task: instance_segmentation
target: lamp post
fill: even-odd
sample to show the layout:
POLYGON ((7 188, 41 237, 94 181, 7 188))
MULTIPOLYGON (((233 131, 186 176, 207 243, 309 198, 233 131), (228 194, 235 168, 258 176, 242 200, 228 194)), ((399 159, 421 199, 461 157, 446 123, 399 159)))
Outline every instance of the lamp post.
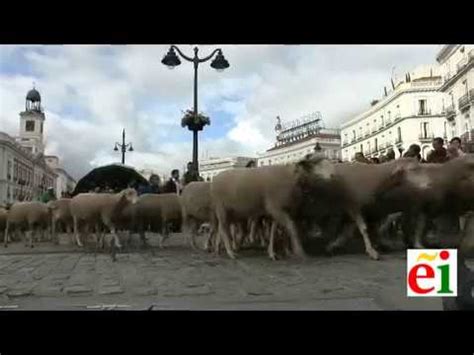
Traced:
POLYGON ((121 144, 117 142, 115 144, 114 151, 118 151, 120 147, 120 149, 122 154, 122 164, 125 164, 125 154, 128 147, 128 151, 131 152, 134 150, 131 142, 127 144, 125 142, 125 129, 123 129, 122 136, 122 142, 121 144))
POLYGON ((222 71, 229 67, 229 63, 224 57, 221 49, 216 49, 209 55, 199 59, 198 52, 198 47, 194 47, 194 57, 190 57, 186 55, 176 46, 172 45, 167 53, 164 57, 161 62, 169 68, 172 69, 181 64, 181 62, 176 52, 178 52, 179 56, 185 60, 194 64, 194 96, 193 119, 187 122, 186 124, 189 130, 193 131, 193 160, 192 158, 194 172, 196 177, 199 177, 198 154, 198 131, 202 130, 205 124, 208 124, 208 122, 201 120, 198 114, 198 67, 200 63, 207 62, 215 56, 214 60, 211 62, 210 66, 218 71, 222 71))

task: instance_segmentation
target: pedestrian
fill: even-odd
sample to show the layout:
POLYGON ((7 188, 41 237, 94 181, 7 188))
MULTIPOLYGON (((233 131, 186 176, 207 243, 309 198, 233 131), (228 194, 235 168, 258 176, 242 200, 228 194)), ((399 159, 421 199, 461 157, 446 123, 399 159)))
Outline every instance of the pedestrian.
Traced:
POLYGON ((51 186, 50 188, 46 189, 48 190, 42 194, 40 198, 40 201, 44 203, 48 203, 50 201, 58 200, 57 199, 55 195, 54 190, 51 186))
POLYGON ((411 144, 413 145, 410 145, 407 151, 403 156, 403 157, 410 158, 417 158, 419 162, 423 162, 421 161, 423 160, 420 153, 421 152, 421 148, 420 146, 416 144, 411 144))
POLYGON ((164 193, 176 193, 179 195, 181 192, 181 185, 179 175, 179 170, 177 169, 173 169, 171 173, 171 176, 164 186, 164 193))
POLYGON ((149 184, 140 184, 137 190, 138 195, 141 195, 145 193, 159 194, 160 192, 160 179, 158 175, 154 174, 152 174, 149 179, 149 184))
POLYGON ((460 138, 459 137, 455 137, 453 138, 452 138, 449 144, 449 147, 452 147, 457 150, 457 156, 464 156, 465 154, 462 148, 462 143, 460 138))
POLYGON ((458 149, 454 146, 449 146, 447 150, 447 159, 450 160, 457 158, 460 156, 459 149, 458 149))
POLYGON ((250 160, 246 165, 245 167, 248 168, 255 168, 256 166, 256 164, 254 160, 250 160))
POLYGON ((357 162, 369 164, 370 162, 364 155, 362 152, 357 152, 355 155, 355 161, 357 162))
POLYGON ((428 163, 443 163, 447 161, 448 160, 447 151, 444 147, 444 142, 443 138, 439 137, 434 138, 434 139, 432 144, 433 148, 428 154, 427 159, 426 159, 428 163))
POLYGON ((188 162, 187 166, 187 170, 183 177, 183 184, 186 185, 193 181, 199 181, 199 177, 197 175, 196 169, 194 169, 194 166, 192 162, 188 162))
POLYGON ((373 157, 370 159, 372 164, 380 164, 380 162, 379 158, 375 157, 373 157))
POLYGON ((394 150, 390 148, 387 152, 386 157, 387 157, 387 161, 395 160, 395 154, 394 150))

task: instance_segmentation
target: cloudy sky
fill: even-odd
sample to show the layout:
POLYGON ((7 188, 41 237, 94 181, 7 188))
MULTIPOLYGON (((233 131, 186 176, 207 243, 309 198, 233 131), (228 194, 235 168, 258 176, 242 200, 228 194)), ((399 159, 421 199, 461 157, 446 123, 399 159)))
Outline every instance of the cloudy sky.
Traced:
MULTIPOLYGON (((193 71, 191 63, 184 63, 171 71, 159 62, 169 47, 160 45, 138 46, 0 46, 0 130, 16 136, 19 129, 19 113, 24 107, 25 96, 34 81, 41 94, 46 116, 45 130, 46 142, 46 153, 59 155, 66 169, 78 179, 95 166, 120 161, 120 154, 113 151, 114 142, 121 139, 121 131, 125 127, 128 140, 133 141, 135 152, 127 154, 127 163, 139 169, 150 168, 166 174, 175 167, 181 170, 192 155, 192 133, 180 126, 182 111, 192 107, 193 71)), ((369 46, 351 45, 298 46, 226 45, 221 47, 231 67, 222 73, 209 68, 210 61, 199 66, 199 110, 211 117, 211 124, 200 135, 200 156, 254 155, 271 147, 275 138, 274 127, 277 114, 286 122, 315 111, 321 111, 326 127, 335 127, 368 107, 371 100, 382 96, 384 86, 390 87, 391 72, 402 77, 406 71, 418 65, 434 63, 440 45, 406 45, 369 46)), ((218 46, 200 46, 200 55, 206 55, 218 46)), ((181 49, 191 55, 193 46, 181 45, 181 49)))

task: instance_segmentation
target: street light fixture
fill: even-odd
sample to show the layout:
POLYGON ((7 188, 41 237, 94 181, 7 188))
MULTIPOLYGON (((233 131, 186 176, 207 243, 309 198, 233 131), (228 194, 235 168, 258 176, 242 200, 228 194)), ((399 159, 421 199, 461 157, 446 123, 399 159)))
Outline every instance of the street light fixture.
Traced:
POLYGON ((194 57, 190 57, 181 52, 181 51, 177 46, 172 45, 167 53, 161 61, 165 65, 170 69, 172 69, 182 63, 178 55, 185 60, 194 64, 194 101, 193 116, 194 120, 189 120, 187 125, 189 130, 193 130, 193 167, 195 175, 195 179, 199 177, 198 152, 198 131, 203 129, 204 125, 209 124, 209 122, 205 116, 198 115, 198 90, 197 86, 198 80, 198 67, 200 63, 207 62, 215 56, 210 65, 212 68, 220 72, 224 70, 230 66, 223 54, 221 49, 216 49, 209 55, 203 58, 198 58, 198 47, 194 47, 194 57))
POLYGON ((122 164, 125 164, 125 154, 127 150, 127 147, 129 152, 133 152, 134 150, 131 142, 127 144, 125 142, 125 129, 123 129, 122 138, 122 142, 121 144, 117 142, 115 144, 114 151, 119 151, 119 149, 121 150, 122 154, 122 164))

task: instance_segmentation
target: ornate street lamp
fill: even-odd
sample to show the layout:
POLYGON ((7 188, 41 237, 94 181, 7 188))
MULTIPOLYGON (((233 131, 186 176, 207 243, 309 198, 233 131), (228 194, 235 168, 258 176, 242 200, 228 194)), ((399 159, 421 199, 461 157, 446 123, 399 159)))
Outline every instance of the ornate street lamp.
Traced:
POLYGON ((122 142, 121 144, 117 142, 115 144, 114 151, 119 151, 119 149, 121 150, 122 154, 122 164, 125 164, 125 154, 127 150, 127 147, 129 152, 133 152, 134 150, 131 142, 127 144, 125 142, 125 129, 123 129, 122 138, 122 142))
POLYGON ((187 126, 189 130, 193 131, 193 168, 195 172, 195 178, 199 178, 198 151, 198 131, 201 131, 205 125, 210 124, 209 118, 201 114, 198 114, 198 90, 197 86, 198 80, 198 67, 200 63, 206 62, 215 56, 210 66, 218 71, 222 71, 229 67, 229 63, 224 56, 221 49, 216 49, 209 55, 203 58, 198 58, 198 47, 194 47, 194 57, 190 57, 181 52, 181 51, 177 46, 172 45, 167 53, 164 57, 161 62, 170 69, 172 69, 182 63, 178 55, 185 60, 194 64, 194 106, 193 111, 188 111, 182 121, 183 126, 187 126))

